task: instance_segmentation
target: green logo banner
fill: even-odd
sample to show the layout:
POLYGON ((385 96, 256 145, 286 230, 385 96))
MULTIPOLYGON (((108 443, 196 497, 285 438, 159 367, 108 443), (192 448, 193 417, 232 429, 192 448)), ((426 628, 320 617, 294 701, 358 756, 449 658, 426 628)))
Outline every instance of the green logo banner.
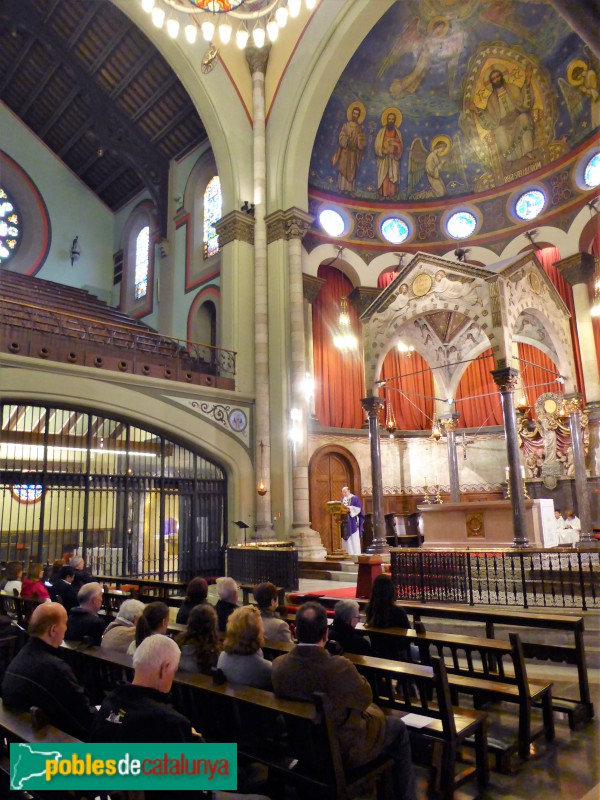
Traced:
POLYGON ((237 745, 233 744, 58 744, 10 744, 10 789, 15 790, 127 790, 199 790, 210 789, 231 790, 237 788, 237 745))

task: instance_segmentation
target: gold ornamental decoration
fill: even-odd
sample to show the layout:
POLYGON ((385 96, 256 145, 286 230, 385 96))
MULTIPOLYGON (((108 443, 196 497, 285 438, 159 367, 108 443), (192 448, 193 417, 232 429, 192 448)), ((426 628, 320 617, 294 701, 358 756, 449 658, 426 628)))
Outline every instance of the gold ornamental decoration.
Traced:
POLYGON ((412 285, 412 291, 417 298, 425 295, 430 291, 432 284, 432 277, 428 274, 423 272, 418 274, 414 279, 412 285))
POLYGON ((467 531, 467 538, 484 538, 485 536, 483 518, 483 513, 479 512, 467 514, 465 519, 467 531))
POLYGON ((541 282, 538 274, 534 272, 529 272, 529 283, 532 290, 536 295, 539 295, 541 291, 541 282))

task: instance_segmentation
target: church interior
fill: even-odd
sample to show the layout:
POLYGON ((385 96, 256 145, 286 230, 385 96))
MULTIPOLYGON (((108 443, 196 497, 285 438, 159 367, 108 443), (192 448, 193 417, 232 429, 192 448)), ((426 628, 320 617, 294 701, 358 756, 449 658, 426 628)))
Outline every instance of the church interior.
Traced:
MULTIPOLYGON (((0 0, 0 561, 50 564, 67 553, 82 555, 94 575, 184 584, 195 576, 226 576, 239 563, 241 584, 270 580, 286 589, 336 596, 389 565, 402 600, 528 607, 541 613, 576 613, 584 617, 592 700, 599 697, 600 370, 600 9, 585 0, 0 0), (290 566, 284 577, 261 576, 270 554, 290 566), (454 583, 468 563, 467 583, 454 583)), ((599 789, 594 711, 578 730, 559 729, 560 766, 547 752, 525 764, 537 799, 565 796, 590 800, 599 789), (552 786, 543 778, 555 765, 558 777, 552 786), (577 760, 586 760, 587 776, 579 778, 577 760)), ((454 797, 526 797, 517 773, 476 795, 457 790, 454 797)), ((557 681, 577 684, 577 668, 556 666, 557 681)), ((551 675, 551 661, 543 661, 535 678, 551 675)))

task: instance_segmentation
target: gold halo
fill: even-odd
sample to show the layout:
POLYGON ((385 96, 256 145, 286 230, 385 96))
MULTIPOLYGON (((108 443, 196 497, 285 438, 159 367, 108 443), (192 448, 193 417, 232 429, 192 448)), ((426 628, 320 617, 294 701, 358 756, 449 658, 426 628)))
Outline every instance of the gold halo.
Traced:
POLYGON ((576 79, 573 77, 573 73, 578 67, 583 69, 585 73, 588 69, 587 64, 581 59, 575 59, 568 65, 567 70, 567 79, 570 85, 576 87, 580 86, 584 83, 585 79, 585 75, 583 75, 580 79, 576 79))
POLYGON ((450 28, 450 24, 448 19, 445 16, 437 15, 430 19, 427 25, 427 31, 429 34, 433 34, 434 29, 438 23, 443 22, 443 30, 435 35, 438 36, 445 36, 450 28))
POLYGON ((347 120, 352 122, 352 113, 355 108, 358 108, 360 112, 358 120, 358 124, 362 124, 366 116, 366 109, 363 103, 359 100, 355 100, 348 106, 347 111, 347 120))
POLYGON ((388 114, 394 113, 396 117, 396 127, 399 127, 402 121, 402 114, 400 110, 396 107, 387 107, 382 113, 381 117, 381 121, 382 125, 386 126, 387 122, 387 118, 388 114))
POLYGON ((450 137, 446 135, 437 135, 431 142, 431 150, 434 150, 438 144, 444 144, 445 147, 442 155, 446 155, 450 148, 452 143, 450 137))

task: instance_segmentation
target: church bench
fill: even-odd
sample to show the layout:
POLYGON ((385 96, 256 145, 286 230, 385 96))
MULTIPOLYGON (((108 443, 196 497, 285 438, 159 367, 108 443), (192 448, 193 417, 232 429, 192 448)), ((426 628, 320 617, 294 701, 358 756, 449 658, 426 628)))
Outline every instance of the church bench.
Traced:
MULTIPOLYGON (((264 764, 275 782, 299 784, 316 797, 345 799, 354 796, 356 791, 380 776, 389 775, 393 763, 384 755, 361 768, 347 770, 343 768, 335 729, 330 723, 326 701, 321 697, 315 697, 315 703, 280 699, 268 691, 216 682, 211 676, 179 672, 173 684, 172 693, 174 706, 189 718, 194 728, 211 741, 237 742, 239 758, 264 764)), ((89 694, 110 691, 118 681, 132 678, 132 657, 113 651, 105 651, 98 647, 66 644, 61 645, 61 653, 71 665, 79 680, 89 694)))

